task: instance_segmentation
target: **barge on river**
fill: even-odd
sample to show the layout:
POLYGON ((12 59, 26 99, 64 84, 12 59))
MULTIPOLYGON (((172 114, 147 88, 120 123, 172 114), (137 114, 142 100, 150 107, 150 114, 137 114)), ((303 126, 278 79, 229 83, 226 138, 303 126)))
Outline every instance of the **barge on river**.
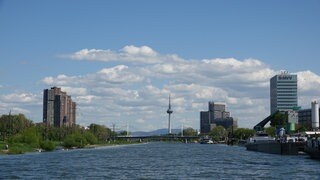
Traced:
POLYGON ((320 131, 314 131, 312 132, 305 132, 309 137, 305 145, 304 150, 311 158, 316 159, 320 159, 320 131))
POLYGON ((277 139, 275 138, 270 137, 266 134, 260 134, 250 139, 249 139, 246 145, 245 145, 247 150, 251 151, 255 151, 274 154, 289 155, 297 155, 303 152, 305 143, 305 139, 300 137, 285 137, 277 139))

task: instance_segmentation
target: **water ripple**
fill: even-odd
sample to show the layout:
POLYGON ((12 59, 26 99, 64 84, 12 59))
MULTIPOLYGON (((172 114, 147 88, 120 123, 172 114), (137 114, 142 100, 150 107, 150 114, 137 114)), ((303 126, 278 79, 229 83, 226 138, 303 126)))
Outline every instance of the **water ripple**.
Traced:
POLYGON ((306 156, 285 156, 246 151, 244 147, 219 145, 182 144, 172 143, 151 143, 147 144, 87 149, 68 151, 61 151, 46 153, 35 153, 22 155, 0 156, 0 179, 90 179, 320 179, 319 161, 312 160, 306 156))

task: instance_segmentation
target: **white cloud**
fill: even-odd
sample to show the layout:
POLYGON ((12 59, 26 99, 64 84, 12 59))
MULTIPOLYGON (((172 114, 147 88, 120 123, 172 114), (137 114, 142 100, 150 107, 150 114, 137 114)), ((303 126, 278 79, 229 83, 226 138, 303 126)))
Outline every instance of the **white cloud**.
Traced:
POLYGON ((101 80, 106 81, 112 83, 120 83, 135 82, 139 82, 143 80, 144 79, 140 76, 128 71, 128 66, 121 65, 110 68, 105 68, 100 71, 96 74, 96 77, 100 78, 101 80))
POLYGON ((13 112, 15 113, 13 114, 21 114, 19 113, 24 114, 30 114, 31 112, 27 109, 25 109, 17 107, 14 107, 10 110, 13 112))
POLYGON ((299 86, 299 89, 301 93, 316 93, 320 94, 320 77, 316 74, 310 71, 302 71, 297 73, 299 86))
POLYGON ((153 57, 157 55, 157 51, 156 53, 154 50, 147 46, 138 47, 131 45, 129 46, 125 46, 122 50, 122 51, 124 54, 133 55, 146 56, 153 57))
MULTIPOLYGON (((161 54, 147 46, 138 47, 132 46, 126 46, 118 51, 109 50, 84 49, 65 57, 78 60, 99 61, 104 61, 107 63, 111 61, 116 61, 126 65, 120 65, 109 68, 105 68, 95 73, 79 76, 66 76, 62 75, 55 77, 48 77, 43 79, 43 83, 55 82, 58 84, 65 85, 71 83, 71 87, 90 87, 90 91, 86 91, 86 96, 79 96, 80 106, 82 102, 88 105, 91 103, 95 106, 108 106, 108 108, 101 108, 101 112, 114 114, 110 116, 120 120, 126 119, 142 123, 146 126, 156 124, 165 127, 166 121, 166 115, 165 111, 168 103, 168 95, 171 94, 174 111, 174 118, 176 118, 176 123, 189 121, 189 124, 197 128, 199 125, 199 111, 207 110, 207 101, 226 102, 229 111, 239 119, 239 126, 252 127, 260 120, 269 114, 269 79, 276 74, 277 70, 271 69, 268 65, 257 59, 248 59, 240 60, 233 58, 218 58, 198 60, 187 60, 173 54, 161 54)), ((298 72, 299 93, 300 93, 305 105, 309 104, 309 98, 315 98, 319 94, 320 84, 319 76, 309 71, 298 72)))
POLYGON ((81 95, 79 96, 75 96, 75 99, 74 100, 76 103, 81 105, 90 104, 95 103, 93 102, 99 99, 99 97, 92 95, 81 95))
POLYGON ((75 96, 82 96, 87 94, 87 89, 82 87, 75 87, 61 86, 61 90, 67 92, 68 95, 75 96))
POLYGON ((19 92, 15 92, 13 93, 0 95, 0 114, 7 114, 10 112, 13 114, 17 114, 21 113, 26 115, 29 118, 34 121, 35 121, 39 122, 42 118, 42 94, 40 93, 33 93, 19 92))
POLYGON ((11 93, 13 94, 3 95, 2 94, 1 98, 4 102, 15 103, 33 103, 37 101, 37 96, 33 94, 29 93, 11 93))
POLYGON ((86 87, 97 86, 111 85, 112 84, 134 83, 138 82, 143 81, 143 77, 139 75, 134 72, 127 66, 121 65, 119 65, 114 67, 108 68, 104 68, 97 72, 92 74, 88 74, 81 76, 67 76, 62 74, 57 76, 58 77, 46 77, 42 79, 42 83, 52 86, 78 86, 85 85, 86 87))
POLYGON ((139 124, 144 124, 146 121, 143 119, 137 119, 135 122, 139 124))
POLYGON ((320 101, 320 76, 310 71, 302 71, 297 73, 298 79, 298 92, 299 96, 298 101, 299 105, 303 107, 304 108, 310 108, 311 106, 311 101, 318 100, 316 101, 320 101))
MULTIPOLYGON (((264 118, 269 115, 269 79, 276 74, 277 70, 271 69, 268 65, 257 59, 248 59, 240 60, 233 58, 217 58, 197 60, 187 60, 173 54, 162 54, 146 46, 139 47, 133 46, 126 46, 118 51, 95 49, 84 49, 67 56, 63 56, 76 60, 101 61, 106 62, 106 68, 102 68, 90 73, 75 76, 63 74, 43 78, 42 83, 47 86, 58 86, 68 93, 78 105, 78 123, 87 125, 93 122, 101 122, 110 127, 112 123, 121 124, 129 123, 132 131, 143 130, 149 130, 167 127, 167 119, 168 97, 171 93, 173 111, 172 122, 172 128, 180 128, 182 124, 199 129, 199 112, 207 110, 208 101, 223 102, 227 104, 227 110, 231 112, 234 117, 238 119, 238 124, 242 127, 252 127, 264 118), (119 64, 111 67, 110 62, 119 64)), ((310 107, 310 101, 319 98, 320 92, 320 76, 310 71, 297 72, 298 78, 299 104, 306 107, 310 107)), ((0 111, 6 112, 5 106, 16 107, 34 112, 25 107, 30 104, 37 104, 34 106, 40 108, 37 120, 41 118, 42 95, 12 93, 1 96, 0 111)))
POLYGON ((269 77, 272 77, 276 72, 260 61, 253 59, 247 59, 242 61, 231 58, 227 59, 219 59, 203 60, 201 64, 197 67, 200 69, 196 70, 205 76, 210 77, 218 76, 215 81, 220 82, 236 82, 240 85, 239 81, 244 86, 255 86, 264 87, 268 84, 264 83, 269 80, 269 77))
POLYGON ((79 82, 81 79, 81 77, 72 76, 68 76, 63 74, 61 74, 56 77, 57 78, 51 77, 47 77, 43 78, 42 82, 48 85, 62 86, 71 84, 77 82, 79 82))
POLYGON ((131 46, 126 46, 118 51, 97 49, 83 49, 74 53, 65 55, 60 55, 60 57, 65 58, 70 58, 76 60, 99 61, 109 62, 112 61, 120 61, 134 63, 139 63, 148 64, 159 63, 165 61, 179 61, 180 59, 178 56, 174 55, 162 55, 158 53, 151 48, 147 46, 135 47, 137 46, 129 45, 131 46))
POLYGON ((112 51, 108 50, 90 49, 91 50, 85 49, 83 49, 69 56, 73 59, 80 60, 98 60, 96 59, 103 61, 110 61, 116 59, 116 56, 112 51))

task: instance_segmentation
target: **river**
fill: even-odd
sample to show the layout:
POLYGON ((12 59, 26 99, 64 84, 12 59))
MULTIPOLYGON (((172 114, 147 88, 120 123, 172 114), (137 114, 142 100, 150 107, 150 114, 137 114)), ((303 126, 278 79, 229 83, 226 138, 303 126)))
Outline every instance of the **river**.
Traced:
POLYGON ((92 149, 81 149, 75 150, 35 153, 31 153, 20 155, 0 155, 0 179, 15 179, 19 178, 26 179, 223 179, 320 179, 320 161, 311 159, 307 156, 302 155, 296 156, 288 156, 268 154, 250 151, 246 151, 244 147, 236 146, 229 146, 218 144, 211 145, 193 144, 171 143, 148 143, 144 144, 104 147, 92 149))

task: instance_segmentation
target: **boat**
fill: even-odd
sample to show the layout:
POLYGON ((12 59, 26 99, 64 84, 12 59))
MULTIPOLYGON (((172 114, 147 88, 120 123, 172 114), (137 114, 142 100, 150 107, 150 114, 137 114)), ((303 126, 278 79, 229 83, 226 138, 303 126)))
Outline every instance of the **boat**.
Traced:
POLYGON ((277 138, 271 137, 270 137, 265 133, 260 133, 255 136, 251 138, 250 137, 248 141, 245 145, 246 149, 250 151, 255 151, 259 152, 275 154, 288 155, 297 155, 302 153, 304 149, 305 139, 300 137, 293 137, 285 136, 277 138))
POLYGON ((309 136, 304 148, 304 151, 313 159, 320 159, 320 140, 319 135, 320 137, 320 132, 304 132, 309 136))
POLYGON ((200 144, 213 144, 214 143, 211 138, 210 138, 207 136, 204 137, 200 139, 200 144))

